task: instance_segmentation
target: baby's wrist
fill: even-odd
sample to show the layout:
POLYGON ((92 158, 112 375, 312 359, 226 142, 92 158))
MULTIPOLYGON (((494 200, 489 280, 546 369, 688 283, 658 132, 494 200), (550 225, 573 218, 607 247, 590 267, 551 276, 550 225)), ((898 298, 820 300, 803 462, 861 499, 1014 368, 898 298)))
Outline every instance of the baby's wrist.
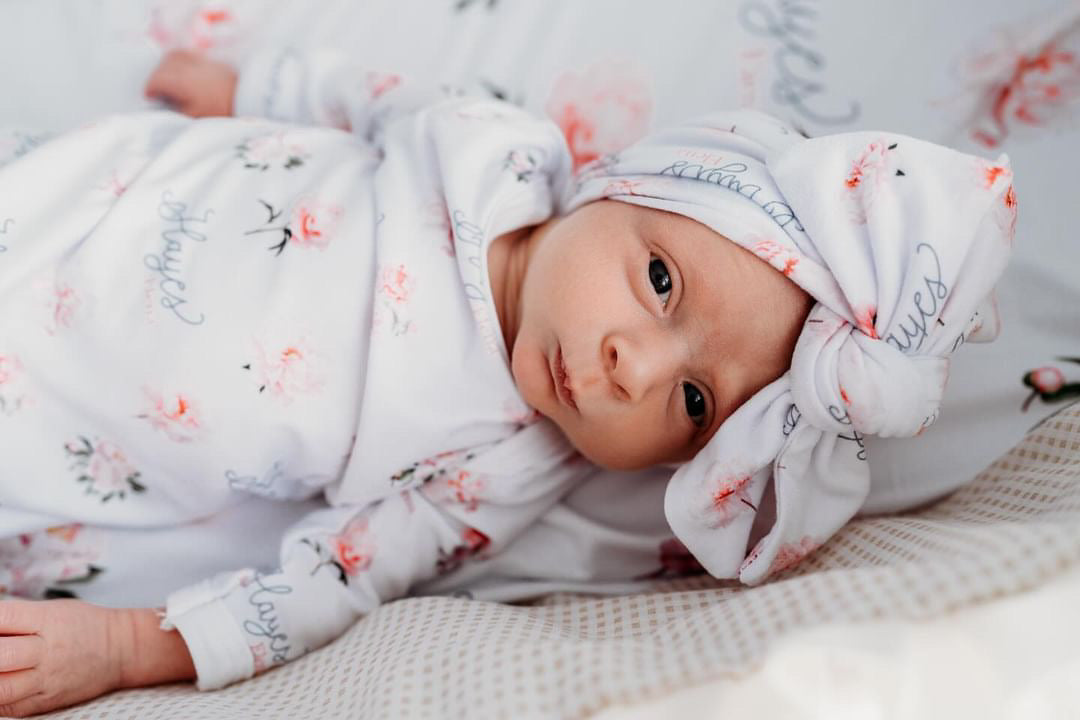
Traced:
POLYGON ((112 638, 115 638, 115 653, 118 672, 118 688, 140 687, 180 681, 193 681, 196 677, 194 665, 186 644, 178 631, 161 629, 159 615, 153 608, 114 609, 112 638))

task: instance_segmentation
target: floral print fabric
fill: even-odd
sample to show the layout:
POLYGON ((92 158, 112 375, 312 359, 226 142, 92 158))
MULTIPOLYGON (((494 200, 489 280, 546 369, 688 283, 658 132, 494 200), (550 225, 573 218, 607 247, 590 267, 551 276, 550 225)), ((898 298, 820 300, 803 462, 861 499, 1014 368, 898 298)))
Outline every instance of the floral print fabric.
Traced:
POLYGON ((664 511, 676 535, 712 575, 754 584, 801 561, 859 511, 871 490, 865 436, 902 437, 918 435, 936 421, 949 370, 949 356, 966 342, 994 339, 998 321, 991 293, 1011 253, 1017 204, 1007 157, 989 161, 896 133, 846 133, 806 139, 794 127, 759 112, 716 113, 652 134, 629 148, 584 166, 564 203, 567 211, 603 197, 687 214, 755 254, 805 290, 817 301, 797 340, 790 370, 736 409, 694 459, 677 470, 668 487, 664 511), (745 552, 766 488, 771 482, 776 493, 776 518, 770 532, 745 552))
MULTIPOLYGON (((504 102, 462 97, 357 69, 332 53, 303 54, 288 50, 255 57, 240 75, 235 118, 195 120, 167 112, 112 117, 44 143, 0 168, 2 245, 0 265, 0 451, 6 458, 0 498, 8 513, 64 519, 67 527, 148 527, 186 523, 220 512, 247 493, 287 501, 323 493, 334 507, 302 520, 283 541, 280 568, 230 571, 170 595, 166 623, 179 627, 195 660, 200 688, 218 687, 299 656, 333 638, 359 616, 419 583, 497 553, 589 472, 555 428, 528 409, 512 381, 488 279, 485 251, 492 238, 548 218, 572 164, 558 129, 504 102), (256 117, 352 128, 352 134, 256 117)), ((76 581, 108 575, 100 557, 89 552, 18 554, 55 540, 55 523, 7 543, 0 581, 9 592, 60 596, 76 581)))

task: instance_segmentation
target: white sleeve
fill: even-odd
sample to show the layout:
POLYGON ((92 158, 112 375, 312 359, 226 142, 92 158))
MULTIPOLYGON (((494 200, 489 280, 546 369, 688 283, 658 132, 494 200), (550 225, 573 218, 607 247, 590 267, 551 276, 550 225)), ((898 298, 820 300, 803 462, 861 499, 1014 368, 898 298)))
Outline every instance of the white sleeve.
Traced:
POLYGON ((257 52, 240 66, 234 98, 234 116, 256 116, 293 123, 338 127, 372 140, 389 119, 407 114, 451 96, 465 93, 465 90, 421 84, 394 73, 381 72, 359 65, 344 52, 332 50, 302 50, 289 48, 257 52))
POLYGON ((345 506, 316 511, 290 530, 283 539, 281 567, 265 573, 249 569, 225 573, 170 594, 162 626, 180 631, 194 660, 199 690, 216 689, 298 657, 325 644, 342 634, 352 623, 382 603, 405 595, 414 584, 451 570, 471 557, 486 557, 501 550, 595 469, 573 452, 550 423, 541 420, 463 464, 447 470, 421 484, 363 507, 345 506))

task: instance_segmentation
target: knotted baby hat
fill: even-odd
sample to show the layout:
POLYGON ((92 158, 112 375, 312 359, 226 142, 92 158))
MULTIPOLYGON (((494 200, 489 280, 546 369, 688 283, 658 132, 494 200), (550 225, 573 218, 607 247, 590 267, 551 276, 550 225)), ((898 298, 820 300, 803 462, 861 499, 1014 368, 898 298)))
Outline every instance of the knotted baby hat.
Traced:
POLYGON ((966 342, 992 340, 999 324, 991 293, 1008 260, 1017 218, 1012 173, 1004 155, 994 162, 892 132, 854 132, 807 139, 779 119, 751 110, 710 114, 654 133, 616 155, 604 156, 580 168, 561 205, 563 213, 604 197, 676 213, 698 221, 751 252, 790 279, 816 300, 797 340, 789 371, 757 392, 726 419, 697 456, 677 469, 666 488, 665 515, 673 531, 712 576, 754 584, 799 562, 853 517, 871 489, 864 436, 916 436, 935 421, 949 372, 949 356, 966 342), (751 529, 770 481, 775 492, 775 521, 769 533, 748 549, 751 529))

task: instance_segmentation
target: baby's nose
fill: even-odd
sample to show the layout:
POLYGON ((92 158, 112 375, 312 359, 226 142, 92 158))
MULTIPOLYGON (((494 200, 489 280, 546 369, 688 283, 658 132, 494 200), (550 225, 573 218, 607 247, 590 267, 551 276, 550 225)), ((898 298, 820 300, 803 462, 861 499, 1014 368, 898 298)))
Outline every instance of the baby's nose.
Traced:
POLYGON ((643 338, 635 339, 628 336, 614 334, 605 338, 602 349, 606 371, 615 393, 621 400, 638 401, 655 385, 664 381, 673 371, 673 359, 670 353, 665 353, 656 341, 643 338))

